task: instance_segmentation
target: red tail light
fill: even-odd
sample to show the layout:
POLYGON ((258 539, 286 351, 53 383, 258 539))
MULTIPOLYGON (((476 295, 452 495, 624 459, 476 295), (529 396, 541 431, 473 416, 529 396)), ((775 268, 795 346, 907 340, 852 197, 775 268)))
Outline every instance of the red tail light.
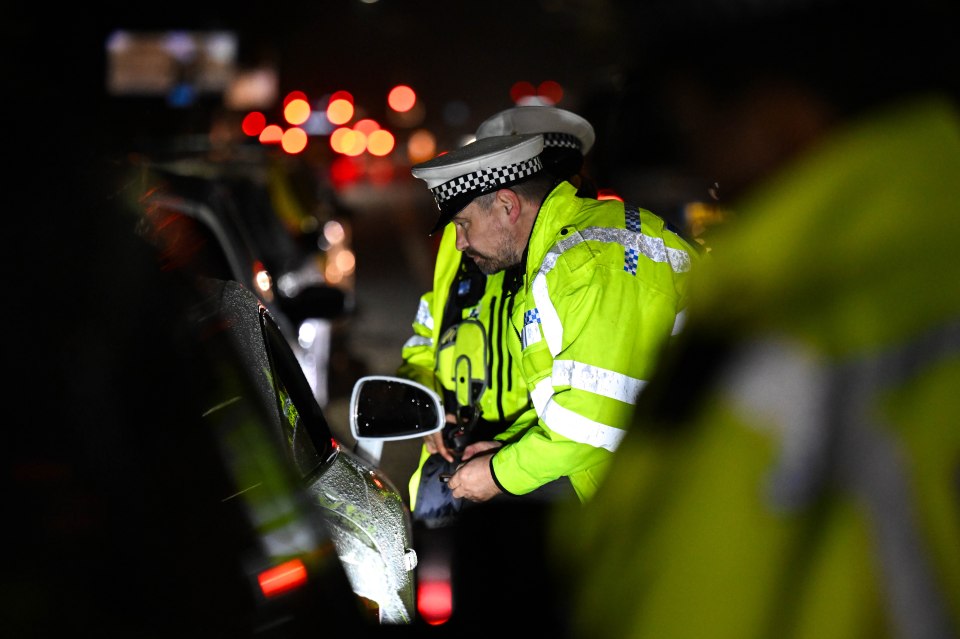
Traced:
POLYGON ((267 570, 258 575, 258 580, 262 593, 268 598, 276 596, 297 588, 307 583, 307 574, 306 567, 300 559, 294 559, 267 570))
POLYGON ((440 625, 447 622, 452 614, 452 588, 449 580, 421 580, 418 585, 418 610, 423 620, 430 625, 440 625))

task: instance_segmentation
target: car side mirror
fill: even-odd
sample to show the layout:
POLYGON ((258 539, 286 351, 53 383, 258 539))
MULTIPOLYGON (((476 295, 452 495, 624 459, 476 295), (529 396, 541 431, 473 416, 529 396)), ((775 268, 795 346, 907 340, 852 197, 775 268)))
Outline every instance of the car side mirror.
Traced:
POLYGON ((355 383, 350 402, 349 421, 351 433, 357 442, 357 452, 378 465, 384 441, 405 440, 424 436, 442 429, 446 422, 441 397, 434 391, 419 383, 399 377, 374 375, 362 377, 355 383))

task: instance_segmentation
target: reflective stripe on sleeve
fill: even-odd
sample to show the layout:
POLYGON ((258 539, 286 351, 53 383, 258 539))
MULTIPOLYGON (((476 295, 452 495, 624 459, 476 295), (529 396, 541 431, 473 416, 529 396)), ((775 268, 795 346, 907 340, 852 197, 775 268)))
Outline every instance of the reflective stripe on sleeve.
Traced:
POLYGON ((569 385, 573 388, 589 392, 630 404, 635 404, 637 397, 647 382, 614 371, 593 366, 571 360, 556 360, 553 365, 552 382, 554 386, 569 385))
POLYGON ((677 335, 682 332, 682 330, 686 322, 687 314, 687 310, 682 310, 678 313, 677 313, 671 335, 677 335))
POLYGON ((540 271, 534 279, 532 289, 535 304, 539 313, 540 325, 550 353, 554 358, 559 353, 562 345, 563 328, 558 314, 550 299, 547 287, 546 274, 553 265, 557 255, 552 253, 547 256, 540 271), (549 261, 550 265, 546 266, 549 261))
POLYGON ((433 342, 432 338, 417 335, 413 335, 405 342, 402 348, 404 349, 413 347, 426 346, 432 346, 433 342))
POLYGON ((626 431, 596 422, 565 408, 552 400, 553 392, 552 380, 548 377, 540 381, 532 392, 531 397, 540 419, 553 431, 573 441, 615 452, 626 431))
POLYGON ((424 326, 432 332, 434 328, 434 319, 430 311, 429 305, 421 297, 414 322, 424 326))

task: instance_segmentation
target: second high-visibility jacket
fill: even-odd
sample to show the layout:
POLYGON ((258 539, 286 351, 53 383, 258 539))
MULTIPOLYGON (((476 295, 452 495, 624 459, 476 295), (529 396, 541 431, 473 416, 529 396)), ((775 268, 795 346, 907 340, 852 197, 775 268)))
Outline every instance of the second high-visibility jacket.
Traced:
POLYGON ((582 502, 592 497, 631 419, 636 398, 656 367, 669 338, 682 327, 689 275, 699 256, 698 249, 667 228, 665 221, 649 211, 627 206, 617 200, 601 201, 577 197, 571 183, 560 182, 542 204, 528 243, 523 285, 514 304, 512 320, 517 336, 513 343, 533 404, 510 428, 495 438, 507 443, 491 457, 491 467, 498 486, 509 494, 525 494, 561 476, 567 476, 582 502))
MULTIPOLYGON (((470 281, 460 278, 461 259, 471 260, 456 249, 456 227, 451 224, 444 229, 435 264, 433 289, 422 296, 412 325, 414 333, 402 347, 402 363, 397 372, 399 376, 411 379, 436 390, 445 400, 447 412, 452 413, 456 408, 451 405, 454 371, 443 369, 453 363, 449 358, 436 358, 441 340, 445 313, 449 315, 447 325, 472 318, 484 326, 487 336, 485 369, 487 385, 479 399, 480 417, 485 422, 509 424, 530 405, 527 388, 519 372, 519 363, 507 347, 508 342, 516 339, 509 317, 509 301, 503 287, 504 272, 483 276, 478 270, 470 281)), ((416 470, 409 480, 410 508, 415 508, 421 468, 428 455, 424 447, 416 470)))
MULTIPOLYGON (((503 289, 504 272, 486 276, 478 273, 479 278, 468 284, 482 289, 482 293, 456 311, 455 321, 470 318, 478 320, 487 328, 488 344, 487 367, 490 374, 487 391, 479 398, 483 418, 489 421, 511 421, 528 402, 527 391, 522 381, 517 378, 518 369, 506 345, 514 338, 507 313, 508 304, 507 295, 503 289)), ((397 373, 443 393, 443 389, 452 390, 447 380, 452 379, 452 372, 436 370, 436 352, 440 342, 443 319, 449 303, 456 303, 450 298, 451 288, 457 276, 463 254, 456 249, 456 234, 454 225, 448 225, 444 230, 438 250, 434 274, 433 289, 421 297, 416 316, 412 324, 414 333, 403 346, 402 353, 403 362, 397 373)))

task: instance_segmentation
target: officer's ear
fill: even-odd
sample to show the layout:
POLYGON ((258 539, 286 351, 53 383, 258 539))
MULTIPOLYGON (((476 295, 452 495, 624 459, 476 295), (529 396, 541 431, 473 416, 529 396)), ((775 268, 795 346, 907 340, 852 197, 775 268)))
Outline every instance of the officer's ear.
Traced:
POLYGON ((516 192, 507 188, 498 190, 496 198, 495 205, 498 211, 503 211, 510 223, 515 224, 519 218, 521 210, 520 199, 516 192))

